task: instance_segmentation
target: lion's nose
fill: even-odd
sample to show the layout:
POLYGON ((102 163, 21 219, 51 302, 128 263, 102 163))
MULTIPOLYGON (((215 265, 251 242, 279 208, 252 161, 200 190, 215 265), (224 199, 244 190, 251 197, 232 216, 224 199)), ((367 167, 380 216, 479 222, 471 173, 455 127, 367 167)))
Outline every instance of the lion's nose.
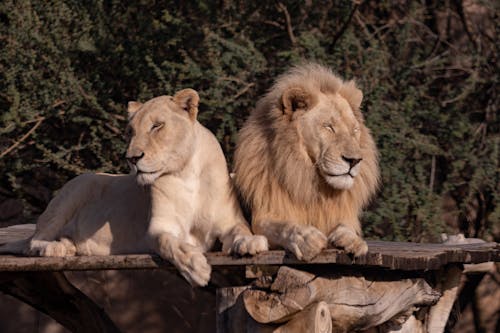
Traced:
POLYGON ((350 157, 342 156, 342 159, 350 164, 350 168, 352 168, 358 164, 363 159, 359 158, 354 158, 350 157))
POLYGON ((140 159, 142 159, 144 156, 144 152, 140 152, 140 154, 136 155, 128 155, 127 153, 126 159, 132 164, 136 165, 140 159))

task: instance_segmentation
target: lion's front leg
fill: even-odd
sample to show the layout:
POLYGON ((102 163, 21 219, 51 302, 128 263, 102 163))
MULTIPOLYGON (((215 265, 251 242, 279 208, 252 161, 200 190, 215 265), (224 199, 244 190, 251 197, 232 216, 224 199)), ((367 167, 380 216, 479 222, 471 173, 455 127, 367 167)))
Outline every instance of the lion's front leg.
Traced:
POLYGON ((355 257, 361 256, 366 254, 368 250, 367 244, 357 232, 351 228, 350 228, 343 224, 341 224, 332 231, 328 237, 328 242, 334 246, 342 248, 349 253, 353 253, 355 257))
POLYGON ((183 241, 171 234, 165 232, 151 238, 152 243, 154 249, 160 256, 173 264, 179 271, 182 276, 193 286, 206 286, 210 279, 211 271, 211 267, 208 263, 203 251, 200 247, 194 246, 183 241))
POLYGON ((255 232, 266 236, 271 244, 280 246, 292 252, 300 260, 310 261, 322 251, 327 245, 327 238, 322 232, 315 227, 276 221, 258 221, 253 226, 255 232))
POLYGON ((267 238, 261 235, 253 235, 250 230, 245 224, 241 223, 232 228, 230 231, 220 237, 220 239, 223 245, 223 251, 228 252, 232 254, 245 255, 247 254, 254 255, 261 252, 267 251, 269 248, 267 238))

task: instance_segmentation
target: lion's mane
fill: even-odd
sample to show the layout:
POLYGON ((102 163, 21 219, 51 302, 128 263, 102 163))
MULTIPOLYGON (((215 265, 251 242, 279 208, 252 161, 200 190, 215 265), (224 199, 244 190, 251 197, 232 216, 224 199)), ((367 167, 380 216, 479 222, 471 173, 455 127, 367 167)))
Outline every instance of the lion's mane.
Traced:
POLYGON ((234 158, 235 180, 242 197, 251 210, 254 220, 265 217, 279 220, 294 216, 293 222, 308 225, 312 225, 327 234, 339 223, 354 223, 354 229, 360 231, 357 217, 361 210, 368 202, 376 190, 379 182, 379 174, 376 147, 369 130, 364 124, 363 116, 359 110, 362 94, 353 81, 344 82, 325 67, 315 64, 306 64, 293 68, 278 78, 265 96, 260 99, 239 134, 239 139, 234 158), (284 118, 281 106, 283 92, 294 87, 298 87, 309 93, 313 98, 319 91, 324 92, 338 93, 347 100, 360 124, 360 143, 363 161, 361 169, 352 187, 347 190, 336 190, 327 185, 312 162, 305 157, 301 145, 302 138, 298 135, 292 122, 284 118))

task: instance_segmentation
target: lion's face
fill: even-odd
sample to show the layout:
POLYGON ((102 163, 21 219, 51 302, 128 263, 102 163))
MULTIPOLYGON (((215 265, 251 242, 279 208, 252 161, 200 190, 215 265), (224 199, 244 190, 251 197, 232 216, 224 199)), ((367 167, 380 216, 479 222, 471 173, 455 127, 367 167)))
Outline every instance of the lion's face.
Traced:
POLYGON ((283 97, 292 99, 291 108, 296 107, 293 116, 301 144, 322 178, 333 188, 342 190, 351 189, 363 163, 362 150, 360 146, 361 132, 364 125, 355 115, 351 106, 345 98, 339 93, 318 93, 313 96, 294 91, 283 97))
POLYGON ((138 183, 144 185, 151 184, 160 176, 177 172, 181 170, 192 155, 194 147, 194 125, 196 118, 199 98, 197 93, 191 89, 180 90, 175 96, 163 96, 152 99, 143 104, 136 102, 129 102, 129 122, 128 131, 130 135, 130 140, 126 156, 132 171, 136 174, 138 183))

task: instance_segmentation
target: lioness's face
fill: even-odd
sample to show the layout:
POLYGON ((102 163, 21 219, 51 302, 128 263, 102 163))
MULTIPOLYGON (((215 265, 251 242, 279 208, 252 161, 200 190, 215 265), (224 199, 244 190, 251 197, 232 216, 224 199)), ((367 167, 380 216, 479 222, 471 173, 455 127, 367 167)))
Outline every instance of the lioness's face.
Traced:
POLYGON ((174 96, 163 96, 154 98, 143 104, 135 102, 129 102, 129 124, 128 129, 130 140, 126 156, 132 171, 136 174, 138 183, 144 185, 151 184, 160 176, 181 171, 192 154, 194 147, 194 125, 196 118, 198 99, 198 95, 194 90, 186 89, 179 92, 174 96))
POLYGON ((302 143, 307 153, 317 168, 318 172, 330 186, 336 189, 344 190, 352 187, 363 163, 362 151, 360 147, 361 124, 355 116, 353 111, 347 100, 338 93, 321 94, 321 93, 314 97, 314 104, 297 119, 297 129, 302 139, 302 143))

